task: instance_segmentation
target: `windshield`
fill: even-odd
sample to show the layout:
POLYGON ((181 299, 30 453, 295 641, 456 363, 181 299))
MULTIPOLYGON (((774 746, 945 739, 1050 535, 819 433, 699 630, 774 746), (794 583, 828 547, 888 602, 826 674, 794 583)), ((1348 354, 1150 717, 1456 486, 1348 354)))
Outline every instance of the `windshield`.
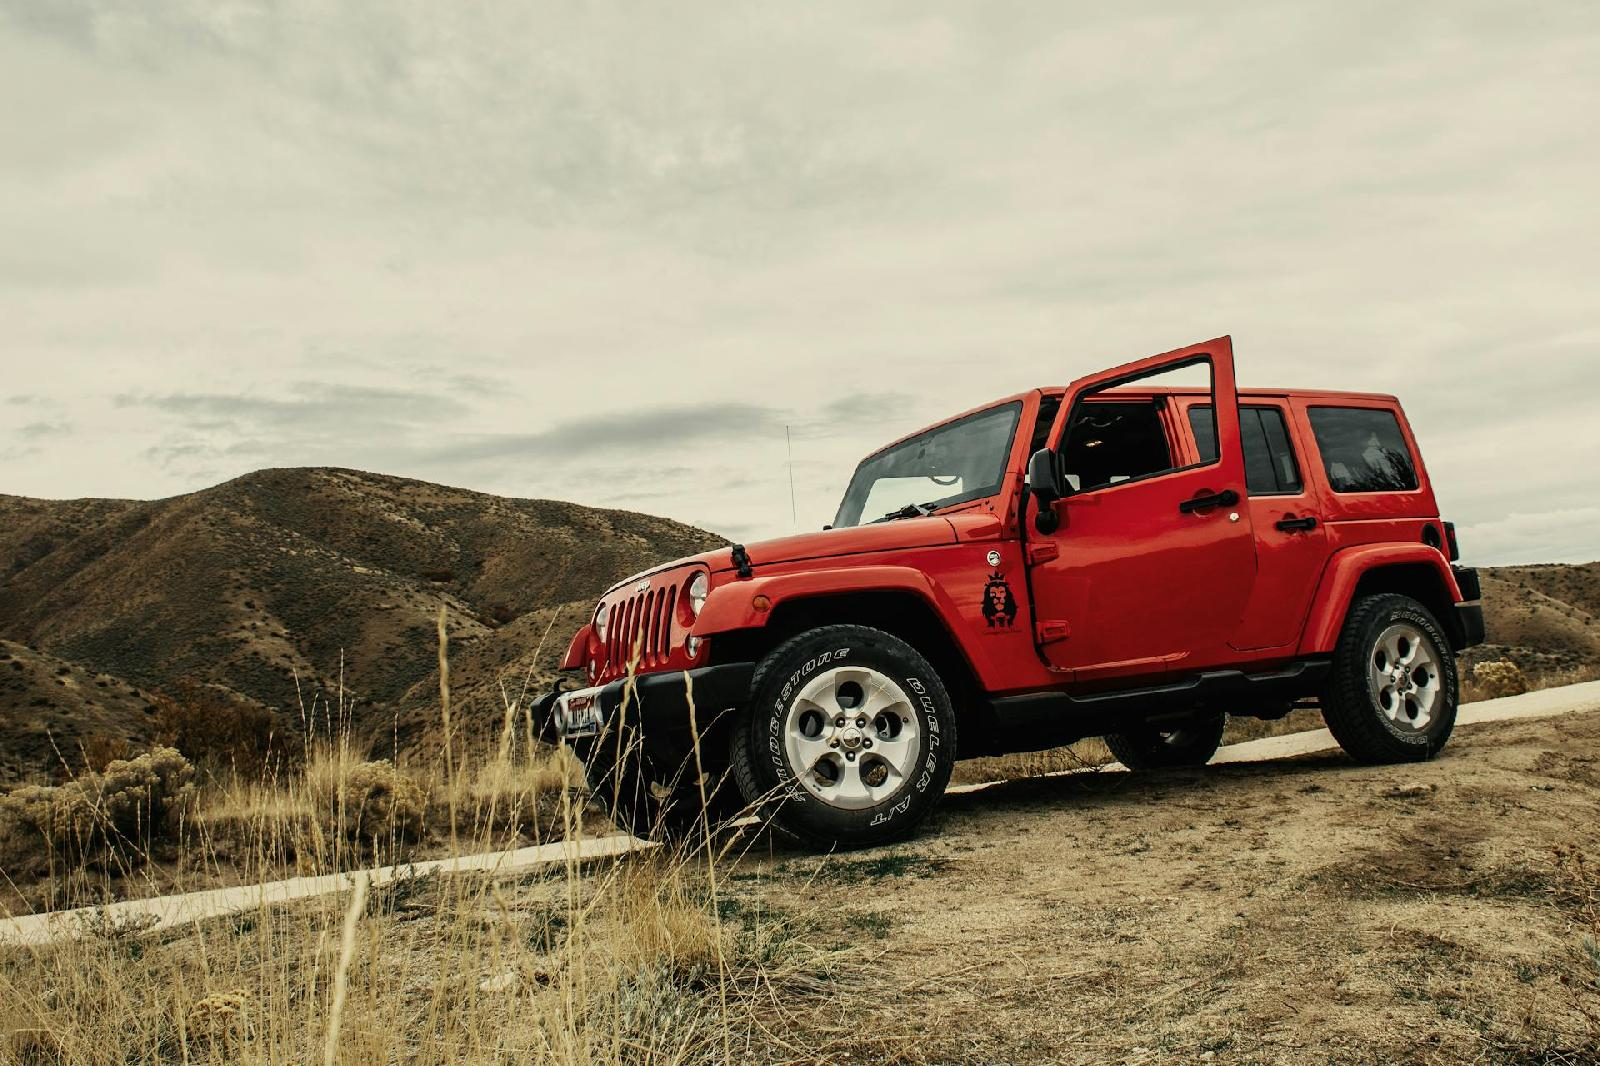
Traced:
POLYGON ((834 527, 852 527, 893 517, 910 517, 941 507, 989 496, 999 491, 1013 437, 1021 411, 1020 401, 976 413, 920 434, 864 460, 856 470, 833 523, 834 527))

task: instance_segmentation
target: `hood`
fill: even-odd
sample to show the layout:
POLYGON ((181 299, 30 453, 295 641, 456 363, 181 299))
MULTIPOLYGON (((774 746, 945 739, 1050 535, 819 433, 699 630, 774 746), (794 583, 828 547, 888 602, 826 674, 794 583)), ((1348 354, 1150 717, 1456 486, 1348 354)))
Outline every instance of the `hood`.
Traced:
MULTIPOLYGON (((752 567, 840 557, 864 553, 904 550, 992 539, 1001 534, 1001 523, 994 514, 972 510, 809 533, 745 544, 752 567)), ((731 547, 723 547, 669 562, 623 579, 612 586, 602 597, 642 578, 685 566, 704 565, 714 572, 733 570, 731 547)))
MULTIPOLYGON (((955 526, 949 518, 936 515, 921 518, 905 519, 858 527, 827 530, 751 543, 745 546, 753 567, 858 554, 954 544, 958 539, 955 526)), ((690 565, 706 565, 714 572, 734 569, 730 546, 673 561, 626 578, 612 586, 606 594, 648 575, 690 565)))
MULTIPOLYGON (((854 527, 819 531, 747 544, 746 549, 753 567, 869 552, 880 552, 952 544, 957 540, 954 526, 946 517, 934 516, 911 518, 854 527)), ((695 561, 707 563, 715 570, 731 569, 732 565, 730 549, 720 549, 697 556, 695 561)))

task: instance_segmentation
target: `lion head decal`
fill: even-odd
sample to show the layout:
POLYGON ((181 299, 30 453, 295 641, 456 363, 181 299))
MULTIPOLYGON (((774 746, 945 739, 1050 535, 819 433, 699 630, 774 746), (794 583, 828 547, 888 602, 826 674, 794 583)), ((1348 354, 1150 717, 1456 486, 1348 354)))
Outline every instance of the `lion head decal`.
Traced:
POLYGON ((982 612, 990 628, 1008 628, 1014 623, 1017 612, 1016 600, 1003 573, 997 570, 991 574, 985 586, 982 612))

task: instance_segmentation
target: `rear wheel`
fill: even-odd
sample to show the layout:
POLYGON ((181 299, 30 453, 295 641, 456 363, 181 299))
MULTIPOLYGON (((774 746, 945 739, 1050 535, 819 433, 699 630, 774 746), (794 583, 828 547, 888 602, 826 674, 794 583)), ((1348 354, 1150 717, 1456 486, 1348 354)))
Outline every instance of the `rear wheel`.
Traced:
POLYGON ((1211 759, 1220 745, 1226 723, 1226 714, 1217 714, 1176 728, 1164 729, 1145 727, 1106 736, 1105 741, 1112 754, 1129 770, 1145 770, 1166 768, 1203 766, 1211 759))
POLYGON ((809 842, 826 846, 869 846, 904 837, 934 810, 947 784, 956 754, 955 713, 946 690, 930 664, 914 648, 888 633, 860 626, 840 625, 815 629, 784 642, 763 658, 752 678, 753 704, 736 728, 732 751, 734 773, 744 798, 776 826, 809 842))
POLYGON ((1455 663, 1446 635, 1430 611, 1417 600, 1394 594, 1379 594, 1356 601, 1351 608, 1335 650, 1332 680, 1322 702, 1326 725, 1349 755, 1363 763, 1391 763, 1429 759, 1443 747, 1452 732, 1457 712, 1458 682, 1455 663))

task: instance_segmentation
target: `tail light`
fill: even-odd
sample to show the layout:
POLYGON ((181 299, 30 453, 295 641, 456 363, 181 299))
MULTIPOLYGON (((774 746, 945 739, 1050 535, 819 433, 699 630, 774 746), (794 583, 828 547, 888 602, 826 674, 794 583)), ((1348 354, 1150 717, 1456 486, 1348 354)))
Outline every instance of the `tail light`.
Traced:
POLYGON ((1444 525, 1447 554, 1449 561, 1454 562, 1460 560, 1460 553, 1457 536, 1456 527, 1453 522, 1445 522, 1444 525))

